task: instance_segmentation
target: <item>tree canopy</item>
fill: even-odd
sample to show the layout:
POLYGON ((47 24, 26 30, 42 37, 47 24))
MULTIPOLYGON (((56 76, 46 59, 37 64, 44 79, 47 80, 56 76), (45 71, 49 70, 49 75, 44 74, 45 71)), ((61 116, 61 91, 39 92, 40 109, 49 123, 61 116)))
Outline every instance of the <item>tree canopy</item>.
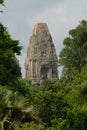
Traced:
POLYGON ((0 0, 0 3, 1 5, 4 1, 5 0, 0 0))
POLYGON ((14 80, 16 80, 17 77, 21 76, 21 72, 18 61, 17 62, 16 55, 20 55, 20 52, 22 48, 23 47, 19 46, 19 41, 17 40, 13 40, 9 34, 6 28, 0 23, 0 84, 4 85, 10 83, 14 80))
POLYGON ((68 37, 64 39, 63 43, 64 47, 61 52, 59 56, 60 57, 59 62, 59 64, 69 69, 75 68, 76 69, 79 71, 80 71, 82 67, 86 64, 87 64, 87 21, 83 20, 82 20, 78 26, 76 28, 69 31, 69 35, 68 37))

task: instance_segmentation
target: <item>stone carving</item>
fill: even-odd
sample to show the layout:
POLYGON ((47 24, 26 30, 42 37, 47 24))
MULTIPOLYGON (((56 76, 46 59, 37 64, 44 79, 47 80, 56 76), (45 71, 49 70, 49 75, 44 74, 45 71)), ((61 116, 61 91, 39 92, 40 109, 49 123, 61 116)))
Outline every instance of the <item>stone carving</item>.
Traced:
POLYGON ((56 53, 56 51, 52 40, 51 35, 49 32, 49 30, 46 23, 36 23, 34 27, 32 36, 30 37, 30 41, 27 53, 27 56, 25 60, 26 77, 26 79, 32 80, 37 83, 40 84, 43 80, 48 79, 53 80, 57 80, 58 78, 58 69, 57 71, 58 65, 57 66, 58 59, 56 53))

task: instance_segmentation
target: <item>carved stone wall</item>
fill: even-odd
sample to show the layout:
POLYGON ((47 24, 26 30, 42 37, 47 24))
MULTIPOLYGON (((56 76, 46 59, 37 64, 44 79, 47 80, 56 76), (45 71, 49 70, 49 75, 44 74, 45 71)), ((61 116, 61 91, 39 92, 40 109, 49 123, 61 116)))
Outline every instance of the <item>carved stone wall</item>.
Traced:
POLYGON ((57 66, 58 59, 56 53, 55 47, 52 40, 51 34, 50 34, 46 23, 36 23, 34 27, 32 36, 30 38, 29 46, 27 52, 27 56, 25 60, 26 77, 26 79, 32 80, 37 83, 41 83, 42 81, 46 79, 57 80, 58 78, 58 69, 57 71, 58 65, 57 66))

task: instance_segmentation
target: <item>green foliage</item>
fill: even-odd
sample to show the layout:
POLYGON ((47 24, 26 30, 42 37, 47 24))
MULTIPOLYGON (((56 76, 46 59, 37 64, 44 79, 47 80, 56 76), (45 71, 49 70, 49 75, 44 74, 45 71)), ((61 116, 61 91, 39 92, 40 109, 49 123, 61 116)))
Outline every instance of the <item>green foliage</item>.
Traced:
POLYGON ((28 122, 32 121, 37 122, 39 122, 37 117, 34 111, 33 112, 33 107, 29 105, 29 104, 28 100, 17 92, 14 92, 14 93, 10 90, 7 89, 7 87, 0 86, 0 114, 1 112, 0 117, 0 129, 5 130, 14 130, 15 126, 15 125, 19 127, 21 124, 27 121, 28 122))
POLYGON ((68 94, 66 95, 67 99, 67 100, 69 103, 70 105, 71 103, 71 106, 79 105, 80 103, 80 105, 86 103, 87 99, 87 65, 85 65, 82 69, 81 71, 71 83, 67 84, 66 90, 67 88, 66 92, 68 89, 68 94))
POLYGON ((36 95, 40 89, 40 86, 36 85, 37 84, 32 84, 32 81, 20 78, 18 78, 18 79, 14 84, 15 87, 11 86, 10 85, 10 89, 12 89, 12 91, 17 91, 22 95, 27 98, 30 104, 33 104, 34 103, 34 99, 36 95))
POLYGON ((59 62, 59 64, 65 67, 66 68, 73 73, 72 71, 74 70, 72 69, 75 69, 79 71, 80 71, 82 67, 86 64, 87 64, 87 21, 83 21, 85 20, 81 21, 79 25, 75 28, 77 29, 73 29, 69 31, 69 37, 65 38, 63 42, 64 46, 64 47, 61 52, 59 56, 60 57, 59 62))
POLYGON ((67 101, 67 102, 69 105, 69 107, 67 111, 66 117, 67 123, 68 121, 69 130, 75 130, 79 129, 82 130, 86 130, 87 128, 86 121, 87 123, 87 71, 86 73, 87 69, 87 65, 84 66, 84 68, 83 66, 81 71, 71 83, 67 84, 66 91, 67 93, 65 97, 67 101))
POLYGON ((82 106, 81 108, 77 106, 77 107, 72 110, 73 111, 68 111, 67 113, 67 117, 66 118, 68 122, 69 128, 71 130, 78 130, 78 129, 82 130, 86 130, 87 128, 87 106, 82 106))
POLYGON ((0 4, 3 4, 4 0, 0 0, 0 4))
POLYGON ((18 54, 16 55, 20 55, 21 46, 19 46, 19 42, 16 40, 12 40, 12 39, 8 33, 8 32, 5 27, 1 24, 0 25, 0 84, 5 85, 6 85, 15 81, 16 80, 18 79, 16 78, 21 76, 21 73, 19 65, 15 55, 18 54))
POLYGON ((26 123, 21 126, 23 127, 18 130, 45 130, 44 126, 41 124, 36 124, 33 122, 29 123, 26 123))
POLYGON ((51 121, 56 118, 65 118, 67 105, 66 101, 64 99, 65 92, 64 91, 64 87, 62 83, 59 82, 55 83, 57 82, 46 81, 41 89, 37 95, 35 99, 36 101, 35 107, 36 106, 38 110, 38 114, 42 119, 43 122, 46 123, 47 126, 50 126, 51 125, 51 121))
POLYGON ((27 81, 22 79, 19 79, 15 85, 17 89, 14 89, 10 90, 10 87, 2 86, 0 88, 0 113, 1 111, 0 117, 1 129, 4 125, 5 129, 2 130, 6 130, 33 130, 35 129, 40 130, 78 130, 78 129, 82 130, 86 130, 87 128, 87 92, 86 94, 87 88, 87 72, 86 74, 87 69, 87 65, 83 66, 85 67, 82 67, 81 71, 72 82, 66 83, 65 83, 61 81, 56 82, 52 81, 48 81, 48 80, 43 83, 42 86, 37 86, 32 84, 31 81, 27 81))

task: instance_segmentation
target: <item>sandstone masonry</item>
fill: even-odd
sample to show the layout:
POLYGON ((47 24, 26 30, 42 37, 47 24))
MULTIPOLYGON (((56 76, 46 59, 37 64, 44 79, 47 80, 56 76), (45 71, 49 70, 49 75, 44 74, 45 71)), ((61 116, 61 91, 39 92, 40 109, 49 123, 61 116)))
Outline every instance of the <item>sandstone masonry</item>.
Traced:
POLYGON ((26 77, 26 79, 32 80, 37 83, 40 84, 43 80, 48 79, 53 80, 57 80, 58 78, 58 69, 57 71, 58 65, 57 66, 58 59, 56 53, 55 47, 52 40, 51 33, 50 35, 49 30, 46 23, 36 23, 33 29, 33 33, 31 37, 30 38, 29 46, 27 52, 27 56, 25 60, 26 77))

